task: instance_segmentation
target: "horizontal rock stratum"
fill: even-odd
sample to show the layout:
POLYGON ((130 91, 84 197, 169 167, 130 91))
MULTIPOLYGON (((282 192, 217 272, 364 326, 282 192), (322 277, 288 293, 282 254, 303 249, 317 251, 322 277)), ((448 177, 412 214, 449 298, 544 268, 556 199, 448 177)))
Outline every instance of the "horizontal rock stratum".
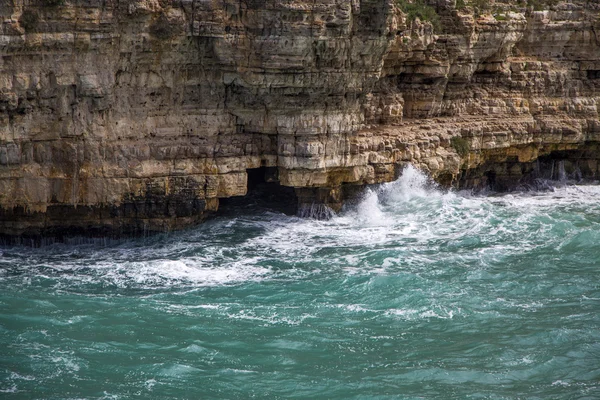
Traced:
POLYGON ((263 168, 268 180, 296 189, 300 203, 320 202, 339 208, 345 187, 393 180, 406 163, 412 163, 446 185, 510 187, 560 159, 568 171, 593 180, 599 176, 600 140, 600 2, 580 0, 468 1, 442 0, 310 0, 4 0, 0 10, 0 235, 106 234, 169 230, 193 224, 219 208, 219 199, 247 194, 248 170, 263 168), (436 20, 422 21, 410 9, 431 6, 436 20))

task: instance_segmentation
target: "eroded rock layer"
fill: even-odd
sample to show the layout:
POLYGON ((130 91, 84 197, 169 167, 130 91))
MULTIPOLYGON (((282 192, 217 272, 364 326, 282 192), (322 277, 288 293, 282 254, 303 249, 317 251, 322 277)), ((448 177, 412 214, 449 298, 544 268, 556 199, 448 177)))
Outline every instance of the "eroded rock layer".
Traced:
POLYGON ((404 13, 399 4, 386 0, 20 0, 7 0, 0 3, 0 235, 49 235, 63 232, 104 234, 170 230, 192 224, 218 209, 219 199, 246 195, 248 169, 266 171, 265 180, 296 188, 301 204, 319 202, 340 207, 344 185, 361 185, 393 180, 402 165, 412 162, 446 185, 507 187, 529 176, 544 176, 540 168, 565 159, 567 172, 595 180, 600 173, 598 146, 600 142, 600 5, 591 1, 548 2, 546 10, 536 11, 544 0, 526 2, 496 1, 484 10, 471 7, 469 1, 440 0, 414 1, 433 7, 439 20, 433 25, 404 13))

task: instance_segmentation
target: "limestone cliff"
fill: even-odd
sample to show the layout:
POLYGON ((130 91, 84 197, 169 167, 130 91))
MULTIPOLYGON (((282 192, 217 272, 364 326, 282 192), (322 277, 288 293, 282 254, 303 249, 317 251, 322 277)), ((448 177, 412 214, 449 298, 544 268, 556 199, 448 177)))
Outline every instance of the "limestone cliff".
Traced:
POLYGON ((553 159, 566 160, 566 170, 594 180, 600 173, 598 146, 600 142, 600 6, 596 1, 576 0, 565 2, 542 0, 492 2, 443 0, 320 0, 3 0, 0 9, 0 234, 125 233, 175 229, 198 221, 217 209, 221 198, 246 195, 248 170, 262 169, 266 180, 295 188, 300 203, 324 202, 335 208, 341 204, 345 187, 393 180, 404 163, 412 162, 446 185, 505 187, 539 175, 553 159), (406 4, 429 4, 436 11, 434 24, 409 14, 406 4))

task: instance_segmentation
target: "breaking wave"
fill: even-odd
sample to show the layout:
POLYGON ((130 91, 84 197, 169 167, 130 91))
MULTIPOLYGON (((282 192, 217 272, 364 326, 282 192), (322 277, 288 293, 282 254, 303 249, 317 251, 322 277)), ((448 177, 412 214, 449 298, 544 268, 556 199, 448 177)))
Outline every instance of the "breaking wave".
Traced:
POLYGON ((562 186, 543 191, 484 196, 438 189, 423 173, 409 166, 397 181, 369 188, 355 204, 326 220, 292 217, 265 209, 215 219, 193 229, 173 234, 102 244, 54 244, 40 248, 0 247, 0 354, 5 362, 0 368, 0 391, 6 398, 247 398, 251 397, 358 398, 509 398, 530 397, 566 399, 600 397, 598 363, 600 336, 598 269, 600 262, 600 186, 562 186))

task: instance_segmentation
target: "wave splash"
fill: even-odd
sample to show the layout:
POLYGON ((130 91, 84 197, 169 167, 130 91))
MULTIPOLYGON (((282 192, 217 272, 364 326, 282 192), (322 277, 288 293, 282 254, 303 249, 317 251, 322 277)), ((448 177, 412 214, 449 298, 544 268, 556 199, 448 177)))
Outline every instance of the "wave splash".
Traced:
POLYGON ((533 389, 542 398, 598 397, 597 365, 589 356, 598 353, 598 243, 600 239, 600 186, 566 186, 550 192, 482 196, 440 190, 416 169, 409 167, 398 181, 367 189, 358 203, 329 220, 302 219, 270 211, 217 218, 189 231, 104 245, 53 245, 40 249, 0 247, 0 298, 6 323, 0 327, 8 359, 15 360, 0 387, 1 393, 33 393, 41 387, 70 391, 70 397, 97 397, 108 381, 115 398, 153 391, 154 397, 214 397, 215 393, 237 398, 242 393, 298 393, 299 386, 314 390, 305 397, 354 397, 367 374, 373 386, 362 387, 364 396, 386 396, 401 389, 407 396, 422 397, 424 379, 433 398, 443 398, 451 389, 459 397, 497 395, 513 398, 533 389), (89 387, 89 392, 74 392, 78 387, 89 387), (337 384, 339 392, 326 392, 337 384))
POLYGON ((327 220, 304 219, 271 212, 263 212, 231 218, 214 219, 192 230, 155 238, 131 240, 106 246, 58 244, 39 249, 11 248, 0 249, 0 282, 21 275, 23 282, 40 281, 63 288, 82 286, 106 286, 119 288, 158 289, 189 287, 234 285, 275 279, 295 280, 317 275, 344 273, 375 274, 411 265, 436 264, 436 256, 469 263, 486 263, 502 259, 512 252, 548 246, 576 251, 597 238, 600 207, 596 200, 600 194, 600 186, 565 186, 550 192, 517 193, 498 196, 477 196, 464 192, 442 191, 424 173, 409 165, 398 180, 366 189, 359 202, 327 220))
POLYGON ((360 223, 371 225, 389 225, 394 223, 397 215, 401 215, 405 212, 410 212, 414 206, 422 205, 430 207, 434 205, 428 203, 442 201, 447 194, 441 191, 433 181, 421 171, 409 164, 403 171, 402 175, 394 182, 382 184, 373 189, 368 188, 354 209, 349 210, 348 214, 357 218, 360 223), (424 200, 428 204, 421 204, 424 200))

